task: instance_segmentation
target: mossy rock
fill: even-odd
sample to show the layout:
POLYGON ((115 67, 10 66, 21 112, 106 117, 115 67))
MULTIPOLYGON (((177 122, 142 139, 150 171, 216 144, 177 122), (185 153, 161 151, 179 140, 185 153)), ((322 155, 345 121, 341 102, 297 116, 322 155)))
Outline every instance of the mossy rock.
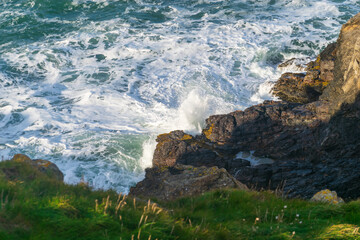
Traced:
MULTIPOLYGON (((26 163, 33 167, 37 170, 43 173, 44 173, 50 177, 63 182, 64 176, 63 174, 55 164, 47 160, 37 159, 33 160, 29 157, 23 154, 15 154, 11 160, 12 161, 18 163, 26 163)), ((12 176, 12 178, 16 178, 16 176, 12 176)))
POLYGON ((31 162, 32 160, 27 156, 23 154, 15 154, 11 160, 15 162, 31 162))

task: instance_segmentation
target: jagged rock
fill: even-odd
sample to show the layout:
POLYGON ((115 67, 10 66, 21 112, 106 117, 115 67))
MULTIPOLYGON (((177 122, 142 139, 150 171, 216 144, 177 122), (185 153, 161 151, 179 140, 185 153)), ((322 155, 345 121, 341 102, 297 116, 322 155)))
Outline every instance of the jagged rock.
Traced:
POLYGON ((34 167, 41 172, 42 172, 48 175, 57 180, 62 181, 63 181, 64 177, 63 174, 55 164, 49 161, 45 160, 38 159, 32 160, 27 156, 23 154, 15 154, 11 160, 11 161, 28 163, 29 164, 34 167))
POLYGON ((340 110, 341 106, 355 103, 360 91, 360 83, 359 79, 360 71, 359 65, 360 57, 360 13, 359 13, 343 25, 337 42, 336 58, 335 65, 334 77, 336 81, 331 82, 324 93, 321 97, 322 100, 332 101, 332 112, 334 113, 340 110))
MULTIPOLYGON (((310 86, 321 95, 318 100, 306 96, 308 104, 299 103, 268 101, 241 111, 237 111, 227 114, 211 116, 205 121, 207 125, 200 136, 190 136, 178 130, 158 137, 158 142, 153 161, 155 168, 149 171, 146 181, 138 186, 142 188, 156 188, 150 184, 159 181, 166 181, 173 177, 167 169, 163 174, 157 170, 165 166, 174 166, 179 163, 198 166, 202 165, 224 167, 241 182, 256 189, 281 189, 286 196, 293 197, 311 198, 315 193, 326 187, 334 190, 342 197, 352 199, 360 197, 360 140, 360 71, 359 67, 360 53, 360 13, 342 27, 341 33, 337 42, 328 46, 319 56, 317 60, 309 64, 305 76, 291 74, 286 81, 280 79, 278 86, 282 87, 281 91, 304 97, 304 86, 310 86), (255 157, 269 158, 273 160, 273 164, 264 164, 253 166, 235 157, 241 151, 251 151, 255 157), (290 87, 294 87, 294 91, 286 90, 290 87), (301 82, 295 82, 294 76, 301 82)), ((169 187, 164 187, 160 190, 156 189, 156 194, 165 194, 169 187)), ((178 177, 180 183, 187 181, 178 177)))
POLYGON ((152 168, 146 169, 146 175, 144 180, 140 182, 134 187, 130 189, 130 195, 146 198, 156 198, 162 200, 172 200, 180 197, 197 195, 205 192, 211 190, 227 188, 247 189, 246 186, 238 181, 233 177, 224 169, 220 169, 217 167, 193 167, 193 166, 177 164, 172 167, 152 168))
MULTIPOLYGON (((303 73, 284 73, 276 83, 273 88, 272 90, 274 95, 285 101, 291 102, 304 103, 309 101, 309 97, 307 92, 307 89, 311 89, 309 88, 300 88, 299 85, 303 82, 306 75, 303 73)), ((312 94, 311 93, 309 90, 309 94, 312 94)))
POLYGON ((202 132, 203 137, 216 144, 214 147, 219 153, 223 147, 234 154, 240 151, 250 151, 255 150, 255 156, 264 156, 275 159, 282 159, 287 157, 304 158, 304 150, 312 147, 315 142, 314 130, 321 122, 317 117, 315 112, 310 108, 308 109, 299 104, 291 104, 283 102, 265 101, 264 103, 249 108, 244 111, 238 111, 224 115, 219 115, 211 116, 206 120, 207 126, 202 132), (302 139, 305 141, 298 141, 302 139))
POLYGON ((323 127, 320 131, 320 140, 321 147, 336 158, 358 158, 360 155, 360 143, 359 139, 360 131, 360 70, 359 66, 360 56, 360 13, 343 25, 337 43, 336 57, 334 75, 334 79, 325 90, 320 99, 324 101, 330 102, 329 107, 329 111, 332 115, 331 119, 328 124, 323 127))
POLYGON ((337 44, 335 43, 331 43, 333 44, 330 44, 321 52, 319 56, 320 60, 319 62, 320 62, 319 66, 320 74, 319 78, 326 83, 331 83, 334 79, 334 69, 336 57, 336 48, 337 44))
POLYGON ((360 52, 357 45, 360 38, 360 13, 344 25, 336 45, 332 44, 323 51, 315 62, 308 65, 308 73, 314 74, 312 78, 318 77, 330 82, 329 87, 325 89, 321 100, 302 105, 296 105, 289 103, 279 103, 263 104, 249 108, 242 112, 236 112, 221 116, 212 116, 207 121, 207 126, 203 133, 210 141, 224 145, 229 145, 233 148, 252 150, 259 156, 270 157, 276 160, 273 165, 247 166, 228 169, 237 179, 246 184, 260 189, 265 188, 275 189, 281 187, 288 196, 309 198, 315 193, 326 186, 330 187, 346 198, 356 198, 360 196, 360 187, 357 183, 360 179, 360 143, 359 139, 360 131, 360 73, 356 68, 360 52), (232 122, 220 120, 232 118, 237 119, 232 122), (226 132, 222 129, 232 129, 226 132), (229 124, 228 128, 224 125, 229 124))
POLYGON ((273 94, 278 97, 284 101, 296 103, 307 103, 317 101, 324 90, 327 86, 334 78, 333 74, 334 70, 334 64, 336 57, 335 55, 336 51, 336 44, 332 43, 325 48, 319 55, 315 61, 309 63, 306 69, 306 74, 302 73, 284 73, 280 78, 275 84, 272 90, 273 94))
POLYGON ((323 202, 337 205, 338 204, 344 203, 344 201, 342 198, 338 197, 336 192, 334 191, 330 191, 329 189, 325 189, 315 194, 311 199, 311 201, 318 202, 323 202))
POLYGON ((360 160, 355 158, 349 159, 350 158, 334 159, 329 158, 323 161, 317 162, 312 162, 308 160, 301 161, 297 160, 276 161, 272 164, 267 164, 255 166, 249 166, 230 170, 230 173, 241 182, 252 188, 259 189, 281 189, 286 197, 299 197, 309 199, 317 192, 326 187, 333 189, 341 196, 351 199, 355 199, 359 197, 360 189, 360 185, 356 183, 360 182, 360 173, 359 168, 360 160))
POLYGON ((196 138, 188 134, 186 134, 182 131, 173 131, 167 134, 162 134, 158 136, 156 141, 158 142, 154 153, 153 162, 153 166, 160 167, 164 167, 173 166, 178 163, 181 164, 197 166, 215 166, 214 165, 221 167, 225 167, 226 161, 212 150, 212 146, 207 142, 197 137, 196 138))

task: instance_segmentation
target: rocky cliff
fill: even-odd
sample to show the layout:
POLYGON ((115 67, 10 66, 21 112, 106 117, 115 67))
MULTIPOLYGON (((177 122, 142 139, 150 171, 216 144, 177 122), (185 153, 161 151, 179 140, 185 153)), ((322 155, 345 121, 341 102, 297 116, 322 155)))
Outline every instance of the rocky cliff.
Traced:
MULTIPOLYGON (((314 61, 309 63, 304 74, 285 73, 274 86, 273 93, 284 101, 268 101, 241 111, 237 111, 223 115, 210 116, 206 121, 207 125, 201 135, 193 136, 177 131, 159 136, 153 160, 153 170, 164 168, 172 168, 178 164, 196 166, 216 167, 224 168, 239 181, 250 187, 272 189, 280 188, 290 197, 310 198, 313 194, 325 188, 337 191, 340 196, 346 198, 355 198, 360 197, 360 91, 359 67, 360 55, 360 13, 347 22, 342 28, 337 42, 329 45, 314 61)), ((146 178, 130 191, 136 195, 138 186, 151 185, 154 180, 147 174, 146 178)), ((183 183, 180 176, 178 185, 183 183)), ((147 195, 143 190, 142 195, 147 195)))

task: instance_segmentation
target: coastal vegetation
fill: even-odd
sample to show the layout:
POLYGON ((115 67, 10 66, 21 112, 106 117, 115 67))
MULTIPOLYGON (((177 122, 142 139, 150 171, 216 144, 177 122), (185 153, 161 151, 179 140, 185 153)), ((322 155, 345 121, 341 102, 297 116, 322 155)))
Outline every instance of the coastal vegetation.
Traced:
POLYGON ((27 162, 3 161, 0 165, 0 239, 6 240, 21 239, 105 239, 154 239, 287 239, 360 239, 360 200, 348 202, 344 204, 334 205, 313 202, 297 199, 287 199, 278 193, 267 191, 258 192, 247 190, 215 190, 196 197, 187 197, 167 202, 152 199, 148 201, 137 199, 111 191, 94 190, 84 182, 74 185, 68 185, 48 173, 40 171, 27 162))

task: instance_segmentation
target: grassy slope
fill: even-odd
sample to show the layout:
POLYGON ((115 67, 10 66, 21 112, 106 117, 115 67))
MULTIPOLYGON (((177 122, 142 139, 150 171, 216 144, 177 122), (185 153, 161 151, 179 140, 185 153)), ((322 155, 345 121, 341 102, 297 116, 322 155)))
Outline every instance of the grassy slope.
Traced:
POLYGON ((6 161, 0 163, 0 239, 64 239, 68 240, 75 239, 182 239, 360 239, 359 229, 360 223, 360 201, 355 201, 339 206, 334 206, 298 200, 285 200, 267 192, 249 192, 233 190, 227 190, 211 192, 195 198, 186 198, 171 202, 158 204, 126 198, 119 196, 113 191, 95 191, 83 184, 75 185, 67 185, 53 180, 23 163, 6 161))

